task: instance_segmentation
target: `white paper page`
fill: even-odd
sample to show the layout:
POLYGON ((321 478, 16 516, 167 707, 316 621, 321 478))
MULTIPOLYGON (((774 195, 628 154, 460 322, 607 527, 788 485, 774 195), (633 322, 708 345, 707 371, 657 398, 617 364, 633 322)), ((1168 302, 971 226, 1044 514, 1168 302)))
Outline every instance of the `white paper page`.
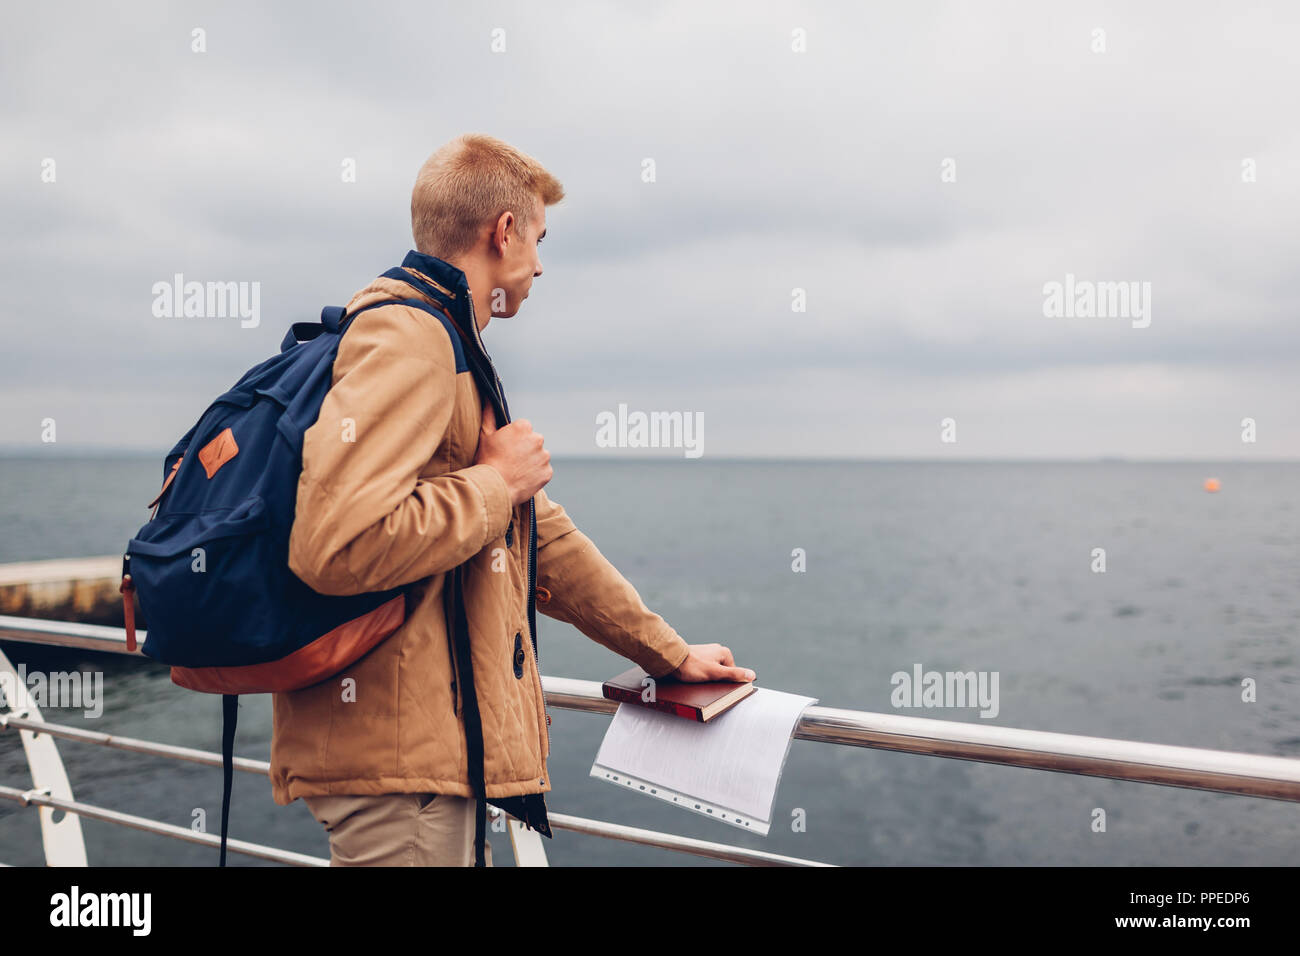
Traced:
POLYGON ((793 732, 803 711, 818 699, 757 687, 751 696, 705 724, 633 704, 620 704, 600 747, 591 775, 756 833, 768 834, 777 787, 793 732))

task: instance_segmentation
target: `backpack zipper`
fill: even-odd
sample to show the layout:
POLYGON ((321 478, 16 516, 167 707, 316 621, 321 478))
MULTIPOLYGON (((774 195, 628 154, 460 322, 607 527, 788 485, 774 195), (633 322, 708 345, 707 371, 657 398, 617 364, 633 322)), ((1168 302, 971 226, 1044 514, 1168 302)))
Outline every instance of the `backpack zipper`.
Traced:
POLYGON ((162 499, 171 485, 184 458, 184 454, 182 454, 173 465, 166 478, 157 497, 145 506, 153 509, 150 518, 151 522, 156 515, 162 499))

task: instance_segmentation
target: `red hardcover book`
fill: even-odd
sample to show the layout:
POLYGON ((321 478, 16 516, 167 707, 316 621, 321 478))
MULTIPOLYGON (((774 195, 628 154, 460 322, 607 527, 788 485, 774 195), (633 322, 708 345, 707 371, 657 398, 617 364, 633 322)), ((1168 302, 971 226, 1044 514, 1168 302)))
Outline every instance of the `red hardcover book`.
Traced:
POLYGON ((734 706, 754 692, 754 682, 719 681, 700 683, 684 682, 667 677, 653 678, 653 685, 644 682, 651 680, 646 672, 638 666, 602 683, 602 691, 604 698, 648 707, 698 722, 706 722, 734 706))

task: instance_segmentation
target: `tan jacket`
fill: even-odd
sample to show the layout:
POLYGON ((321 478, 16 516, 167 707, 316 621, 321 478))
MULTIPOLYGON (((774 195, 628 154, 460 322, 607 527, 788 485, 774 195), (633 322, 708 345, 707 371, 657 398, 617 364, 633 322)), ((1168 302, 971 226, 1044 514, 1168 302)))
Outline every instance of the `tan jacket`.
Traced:
MULTIPOLYGON (((503 476, 488 464, 474 465, 484 403, 471 371, 458 371, 449 333, 435 317, 409 306, 393 305, 358 314, 341 340, 331 384, 317 422, 304 434, 303 463, 289 548, 289 567, 313 589, 333 596, 383 590, 414 582, 406 601, 407 617, 401 628, 337 676, 302 690, 275 694, 271 768, 274 801, 282 805, 306 795, 424 792, 474 796, 467 774, 466 741, 442 596, 445 573, 466 562, 464 590, 483 739, 486 797, 505 797, 550 791, 548 719, 529 633, 527 607, 529 505, 512 508, 503 476), (519 634, 526 658, 518 678, 513 658, 519 634)), ((631 585, 543 490, 536 495, 538 611, 569 624, 658 677, 675 669, 688 655, 687 643, 662 618, 647 608, 631 585)), ((449 294, 453 317, 472 323, 472 307, 461 270, 426 256, 427 273, 412 274, 449 294)), ((437 303, 413 284, 382 276, 352 298, 347 312, 381 299, 416 298, 437 303)))

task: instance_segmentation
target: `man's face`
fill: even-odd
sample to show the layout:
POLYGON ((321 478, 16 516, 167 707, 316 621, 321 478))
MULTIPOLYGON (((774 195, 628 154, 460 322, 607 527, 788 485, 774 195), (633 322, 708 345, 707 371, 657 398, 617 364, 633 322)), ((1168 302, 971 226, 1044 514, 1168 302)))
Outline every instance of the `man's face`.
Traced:
POLYGON ((539 246, 547 228, 544 204, 540 197, 535 197, 533 217, 525 229, 511 228, 505 254, 500 261, 498 280, 492 299, 492 315, 506 317, 515 315, 530 292, 533 279, 542 274, 539 246))

